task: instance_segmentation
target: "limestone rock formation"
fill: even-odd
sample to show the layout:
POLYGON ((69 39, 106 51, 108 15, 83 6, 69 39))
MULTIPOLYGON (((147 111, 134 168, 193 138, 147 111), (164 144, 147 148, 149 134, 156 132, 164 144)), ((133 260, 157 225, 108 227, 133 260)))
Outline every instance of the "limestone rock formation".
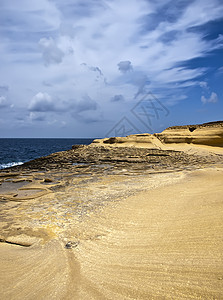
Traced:
POLYGON ((132 146, 144 148, 155 149, 159 149, 162 147, 162 143, 155 137, 157 136, 150 134, 147 133, 143 134, 139 134, 131 135, 124 137, 114 137, 102 139, 97 139, 93 141, 93 144, 107 145, 111 146, 120 147, 125 147, 132 146))
POLYGON ((223 120, 218 122, 213 122, 196 125, 178 126, 170 127, 166 129, 161 133, 155 135, 161 142, 166 144, 177 143, 195 144, 202 145, 212 146, 223 147, 223 120))
POLYGON ((170 127, 166 129, 161 133, 149 134, 148 133, 142 134, 131 135, 124 137, 114 137, 102 139, 97 139, 93 141, 93 144, 106 145, 118 147, 137 147, 153 149, 161 149, 165 150, 169 144, 185 144, 202 145, 219 147, 223 147, 223 121, 219 121, 217 122, 213 122, 195 125, 176 126, 170 127))

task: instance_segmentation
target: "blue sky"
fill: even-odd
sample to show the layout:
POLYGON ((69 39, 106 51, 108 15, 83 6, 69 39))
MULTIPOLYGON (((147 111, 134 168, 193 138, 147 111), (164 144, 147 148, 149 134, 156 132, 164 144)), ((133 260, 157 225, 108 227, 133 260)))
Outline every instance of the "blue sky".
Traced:
POLYGON ((147 132, 160 132, 168 126, 199 123, 219 120, 223 118, 223 2, 219 0, 181 0, 177 1, 131 0, 41 0, 37 1, 21 0, 0 0, 0 67, 0 137, 99 137, 147 132))

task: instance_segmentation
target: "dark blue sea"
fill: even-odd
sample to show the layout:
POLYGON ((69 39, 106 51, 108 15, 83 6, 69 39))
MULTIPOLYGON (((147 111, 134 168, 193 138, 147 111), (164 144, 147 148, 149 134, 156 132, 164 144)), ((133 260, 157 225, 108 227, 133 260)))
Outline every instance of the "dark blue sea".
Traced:
POLYGON ((48 155, 55 152, 67 150, 71 149, 72 145, 79 144, 83 144, 87 145, 91 143, 94 139, 68 139, 56 138, 58 139, 51 138, 47 139, 47 138, 41 139, 43 138, 0 138, 0 169, 3 169, 9 167, 23 164, 23 163, 31 160, 37 158, 48 155))

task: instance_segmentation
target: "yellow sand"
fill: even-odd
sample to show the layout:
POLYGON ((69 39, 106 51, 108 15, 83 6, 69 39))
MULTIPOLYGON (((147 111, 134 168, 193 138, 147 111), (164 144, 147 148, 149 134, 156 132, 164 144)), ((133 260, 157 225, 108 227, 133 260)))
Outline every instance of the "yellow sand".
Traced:
MULTIPOLYGON (((55 238, 44 245, 36 245, 29 247, 23 247, 4 243, 0 243, 0 299, 8 299, 136 299, 223 299, 223 196, 223 170, 218 168, 184 173, 168 181, 169 175, 156 177, 157 187, 149 188, 150 177, 142 179, 145 190, 118 202, 112 203, 70 228, 70 234, 76 236, 78 230, 80 238, 78 246, 72 249, 66 249, 60 239, 55 238)), ((137 184, 141 177, 134 177, 131 182, 137 184)), ((104 182, 104 189, 109 193, 109 183, 104 182)), ((126 191, 131 188, 126 185, 126 191)), ((118 175, 114 180, 119 181, 118 175)))

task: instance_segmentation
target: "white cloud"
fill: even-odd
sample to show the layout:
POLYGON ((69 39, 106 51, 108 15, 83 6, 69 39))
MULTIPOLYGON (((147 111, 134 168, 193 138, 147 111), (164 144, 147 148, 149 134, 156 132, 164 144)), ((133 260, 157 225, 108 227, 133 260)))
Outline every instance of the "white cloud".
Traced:
POLYGON ((4 96, 0 96, 0 108, 3 108, 8 106, 7 100, 4 96))
POLYGON ((223 66, 219 68, 218 71, 219 73, 223 73, 223 66))
POLYGON ((52 98, 49 94, 40 92, 33 97, 29 106, 29 110, 32 112, 42 112, 55 111, 56 109, 55 103, 54 102, 52 98))
POLYGON ((208 83, 204 81, 200 81, 202 82, 199 82, 200 87, 206 89, 208 89, 208 83))
MULTIPOLYGON (((0 32, 1 36, 0 53, 1 67, 0 82, 5 83, 11 88, 6 92, 6 85, 1 85, 5 91, 0 90, 3 96, 7 93, 7 99, 16 99, 15 105, 25 112, 28 106, 29 112, 33 112, 32 119, 38 118, 38 113, 51 111, 53 115, 59 112, 63 114, 86 114, 85 120, 100 118, 100 112, 104 111, 104 116, 108 118, 113 114, 115 119, 118 109, 129 110, 136 100, 135 98, 149 91, 157 93, 164 102, 175 104, 182 100, 179 96, 187 94, 187 89, 200 86, 205 89, 207 85, 201 77, 209 72, 207 68, 189 64, 191 60, 206 57, 212 50, 222 47, 222 35, 214 40, 204 39, 206 32, 194 28, 208 22, 218 20, 223 14, 223 4, 217 0, 171 1, 127 0, 74 0, 42 0, 32 3, 28 0, 2 0, 0 4, 0 12, 2 19, 0 32), (126 101, 115 101, 122 98, 126 101)), ((215 95, 208 98, 202 97, 204 103, 216 101, 215 95)), ((47 113, 48 118, 52 117, 47 113)))
POLYGON ((33 98, 32 98, 28 108, 31 113, 30 112, 31 119, 33 119, 40 116, 42 117, 41 113, 45 112, 62 113, 68 113, 81 114, 82 112, 91 111, 95 111, 99 108, 97 102, 87 95, 85 95, 79 100, 72 99, 65 101, 63 101, 56 97, 53 97, 47 93, 38 92, 33 98))
POLYGON ((33 33, 40 32, 46 32, 55 30, 59 28, 60 22, 60 13, 52 1, 44 0, 33 1, 25 0, 19 0, 21 1, 13 0, 8 1, 6 0, 1 0, 0 4, 0 8, 3 17, 1 21, 3 26, 7 26, 7 30, 11 31, 16 31, 16 33, 24 32, 24 31, 33 33), (7 19, 10 18, 10 22, 4 23, 5 19, 7 19), (13 16, 13 18, 10 17, 13 16))
POLYGON ((217 103, 218 101, 218 97, 216 93, 212 92, 210 97, 208 98, 207 98, 204 96, 201 97, 201 99, 202 103, 206 104, 207 103, 217 103))
POLYGON ((185 11, 181 18, 180 18, 176 24, 170 25, 170 27, 175 27, 178 29, 183 29, 196 26, 201 26, 199 25, 205 24, 214 19, 218 19, 222 17, 223 11, 223 7, 218 1, 214 0, 215 1, 203 0, 195 0, 189 5, 188 6, 185 11))
POLYGON ((39 42, 40 48, 42 52, 43 59, 46 66, 56 63, 57 64, 61 63, 64 56, 64 55, 63 51, 59 49, 55 42, 52 38, 41 38, 39 42))

